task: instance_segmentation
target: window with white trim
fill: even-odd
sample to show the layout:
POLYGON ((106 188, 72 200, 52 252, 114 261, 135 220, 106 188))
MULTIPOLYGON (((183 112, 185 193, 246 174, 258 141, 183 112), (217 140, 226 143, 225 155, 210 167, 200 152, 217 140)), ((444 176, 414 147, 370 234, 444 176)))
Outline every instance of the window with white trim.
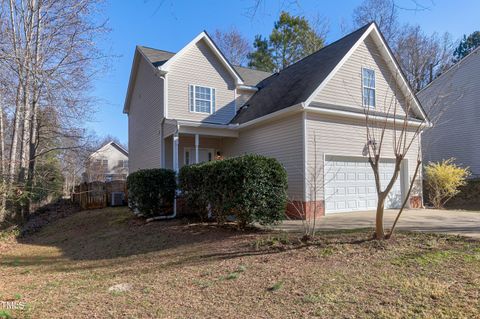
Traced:
POLYGON ((365 107, 369 107, 374 108, 375 106, 375 71, 371 69, 366 68, 362 68, 362 76, 363 98, 363 106, 365 107))
POLYGON ((194 85, 189 85, 189 110, 192 112, 202 113, 206 113, 211 114, 215 112, 215 89, 213 88, 194 85))

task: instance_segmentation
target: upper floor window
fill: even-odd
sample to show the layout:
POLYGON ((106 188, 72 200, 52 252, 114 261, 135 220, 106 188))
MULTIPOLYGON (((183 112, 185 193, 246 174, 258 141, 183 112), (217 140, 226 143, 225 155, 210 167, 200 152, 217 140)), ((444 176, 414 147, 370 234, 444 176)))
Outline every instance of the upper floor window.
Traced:
POLYGON ((375 106, 375 71, 371 69, 363 68, 362 69, 362 76, 363 98, 363 106, 366 107, 370 107, 374 108, 375 106))
POLYGON ((128 160, 119 160, 118 163, 118 167, 123 168, 128 168, 128 160))
POLYGON ((189 85, 189 108, 191 112, 206 113, 211 114, 215 112, 215 89, 213 88, 199 86, 193 85, 189 85))

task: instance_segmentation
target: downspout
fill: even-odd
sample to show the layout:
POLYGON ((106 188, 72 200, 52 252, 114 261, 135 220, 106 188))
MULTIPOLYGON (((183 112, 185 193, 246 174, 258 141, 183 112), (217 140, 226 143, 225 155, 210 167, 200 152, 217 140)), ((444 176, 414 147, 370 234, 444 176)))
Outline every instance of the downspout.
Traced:
MULTIPOLYGON (((175 194, 173 208, 173 213, 170 215, 161 216, 157 216, 146 219, 146 223, 158 220, 166 220, 176 218, 177 214, 177 197, 179 194, 178 188, 176 191, 175 189, 175 194)), ((178 124, 176 130, 174 134, 178 134, 179 130, 179 126, 178 124)), ((178 174, 176 171, 176 177, 178 183, 178 174)), ((177 163, 178 161, 178 155, 177 157, 177 163)), ((178 154, 178 150, 177 148, 177 152, 178 154)))

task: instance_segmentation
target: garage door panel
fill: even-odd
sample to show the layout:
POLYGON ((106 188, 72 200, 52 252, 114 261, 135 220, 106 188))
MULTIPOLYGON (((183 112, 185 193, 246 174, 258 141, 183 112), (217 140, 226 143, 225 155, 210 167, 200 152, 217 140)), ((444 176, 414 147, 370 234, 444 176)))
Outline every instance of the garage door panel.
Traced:
MULTIPOLYGON (((371 209, 375 209, 377 200, 375 180, 371 167, 367 160, 363 158, 343 157, 338 156, 332 157, 327 156, 325 163, 325 207, 327 213, 371 209)), ((400 207, 401 203, 401 197, 400 180, 398 179, 387 199, 386 204, 386 208, 400 207)), ((382 187, 386 186, 394 171, 394 162, 381 162, 379 166, 380 170, 379 175, 382 187)))

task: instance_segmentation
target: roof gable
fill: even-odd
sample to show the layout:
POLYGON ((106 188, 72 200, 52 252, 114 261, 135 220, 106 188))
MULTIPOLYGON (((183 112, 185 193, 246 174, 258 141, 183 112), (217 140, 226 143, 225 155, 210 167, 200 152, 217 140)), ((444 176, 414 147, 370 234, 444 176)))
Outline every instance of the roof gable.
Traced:
POLYGON ((232 120, 232 123, 241 124, 297 104, 309 105, 315 97, 335 75, 366 37, 370 35, 375 37, 383 56, 388 60, 389 66, 399 74, 397 78, 401 88, 405 95, 409 94, 412 98, 419 116, 426 120, 427 118, 425 114, 399 67, 397 62, 384 40, 375 23, 370 23, 297 62, 259 83, 259 91, 254 94, 232 120))
POLYGON ((366 26, 325 47, 267 78, 258 84, 259 90, 247 102, 244 107, 240 109, 236 116, 232 119, 232 123, 244 123, 257 118, 280 110, 290 106, 305 102, 315 90, 330 73, 362 35, 368 26, 366 26))
POLYGON ((177 60, 183 56, 183 55, 200 41, 204 40, 209 48, 210 48, 223 65, 232 76, 234 79, 236 84, 240 85, 244 84, 242 79, 238 73, 221 52, 207 33, 204 31, 201 33, 185 46, 177 53, 170 58, 164 63, 158 67, 159 71, 168 72, 171 65, 177 60))
POLYGON ((89 157, 92 157, 98 154, 100 154, 110 148, 116 149, 118 151, 128 157, 128 151, 120 145, 113 141, 110 141, 91 154, 89 157))

